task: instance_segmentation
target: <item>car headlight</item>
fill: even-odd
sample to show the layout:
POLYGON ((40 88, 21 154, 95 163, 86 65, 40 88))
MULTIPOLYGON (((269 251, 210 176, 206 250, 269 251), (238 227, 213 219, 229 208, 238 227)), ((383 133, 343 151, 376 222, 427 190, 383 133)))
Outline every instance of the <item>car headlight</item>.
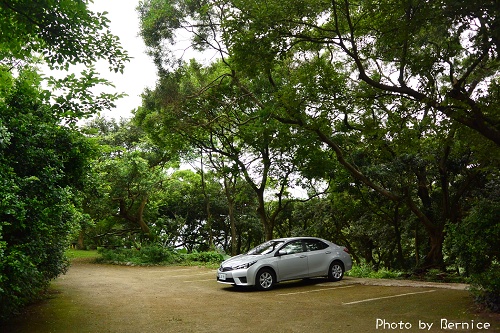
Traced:
POLYGON ((234 270, 241 269, 246 269, 248 268, 257 262, 258 261, 253 261, 251 262, 239 265, 233 267, 234 270))

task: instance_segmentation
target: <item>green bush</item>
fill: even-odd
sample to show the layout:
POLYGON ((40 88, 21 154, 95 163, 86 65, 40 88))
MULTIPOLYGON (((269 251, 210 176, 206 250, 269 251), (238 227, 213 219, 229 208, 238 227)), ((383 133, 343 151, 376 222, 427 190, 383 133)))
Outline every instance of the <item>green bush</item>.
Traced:
POLYGON ((358 264, 353 264, 352 268, 351 270, 346 272, 346 275, 354 277, 363 278, 370 278, 374 271, 373 266, 367 264, 363 262, 364 263, 358 264))
POLYGON ((202 252, 184 253, 180 250, 178 251, 158 245, 146 245, 138 249, 134 248, 130 249, 128 248, 108 249, 100 248, 99 252, 101 256, 97 261, 106 262, 140 265, 155 265, 162 264, 166 265, 171 264, 197 264, 199 263, 204 264, 217 265, 224 259, 223 255, 217 252, 202 252))
POLYGON ((159 246, 147 246, 139 250, 140 255, 144 262, 148 263, 157 264, 164 262, 170 263, 172 259, 171 252, 166 248, 159 246))
POLYGON ((482 273, 478 273, 473 275, 471 279, 471 291, 477 303, 482 304, 489 309, 494 312, 500 313, 500 263, 495 263, 486 271, 482 273))
POLYGON ((401 278, 405 274, 399 271, 395 271, 384 268, 377 270, 374 269, 374 267, 365 263, 359 264, 354 264, 351 270, 345 273, 349 276, 362 278, 391 279, 401 278))
POLYGON ((211 252, 194 252, 187 255, 187 259, 190 261, 206 263, 215 264, 219 264, 224 260, 224 256, 221 253, 213 251, 209 251, 211 252))
POLYGON ((371 277, 373 278, 386 279, 396 279, 401 278, 404 274, 403 272, 399 271, 395 271, 384 268, 374 272, 371 277))
POLYGON ((476 300, 491 310, 496 312, 500 312, 500 251, 498 251, 498 241, 500 238, 500 224, 497 217, 500 216, 500 195, 498 188, 492 187, 490 194, 490 198, 484 198, 477 202, 469 214, 460 224, 448 226, 449 240, 447 246, 451 254, 456 257, 459 265, 465 269, 465 273, 470 276, 472 288, 471 290, 476 300))
POLYGON ((86 172, 95 146, 82 134, 73 129, 61 125, 62 119, 57 117, 47 100, 47 96, 39 86, 40 78, 31 70, 21 70, 14 79, 2 65, 0 60, 0 71, 4 77, 0 81, 0 149, 0 319, 5 320, 18 311, 25 305, 38 299, 51 281, 64 272, 68 266, 64 251, 69 247, 69 237, 76 232, 83 215, 80 211, 81 197, 79 191, 86 180, 86 172))

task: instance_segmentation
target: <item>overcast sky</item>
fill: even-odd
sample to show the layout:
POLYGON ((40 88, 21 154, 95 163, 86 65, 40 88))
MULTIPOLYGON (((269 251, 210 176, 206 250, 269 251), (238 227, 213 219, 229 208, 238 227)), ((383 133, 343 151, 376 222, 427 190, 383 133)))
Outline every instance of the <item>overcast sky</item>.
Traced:
POLYGON ((152 61, 145 53, 145 46, 139 34, 139 22, 138 15, 135 9, 140 0, 94 0, 94 3, 90 5, 90 9, 95 12, 108 12, 107 16, 110 21, 110 28, 113 34, 118 36, 123 47, 128 53, 132 57, 131 62, 127 63, 123 74, 109 72, 107 63, 99 63, 96 67, 103 77, 114 83, 117 91, 125 93, 129 95, 118 100, 116 109, 101 115, 107 118, 117 118, 124 117, 128 118, 132 116, 131 111, 141 105, 140 95, 146 87, 154 88, 156 81, 156 69, 152 61))

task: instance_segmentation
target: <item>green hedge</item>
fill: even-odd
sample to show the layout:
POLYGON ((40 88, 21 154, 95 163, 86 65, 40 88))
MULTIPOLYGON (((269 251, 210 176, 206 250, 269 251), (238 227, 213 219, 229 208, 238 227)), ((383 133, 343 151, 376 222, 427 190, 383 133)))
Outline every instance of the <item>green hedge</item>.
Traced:
POLYGON ((157 245, 148 245, 140 248, 141 249, 131 248, 105 249, 103 248, 99 249, 100 258, 97 260, 101 262, 120 264, 141 265, 158 265, 181 264, 195 264, 218 265, 224 260, 224 256, 220 253, 213 251, 205 252, 182 253, 174 249, 164 247, 157 245))

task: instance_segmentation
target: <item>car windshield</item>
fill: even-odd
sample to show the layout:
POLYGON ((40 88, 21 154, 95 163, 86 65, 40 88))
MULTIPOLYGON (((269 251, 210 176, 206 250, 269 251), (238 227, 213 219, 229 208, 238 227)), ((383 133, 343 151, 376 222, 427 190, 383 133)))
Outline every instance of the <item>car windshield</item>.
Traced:
POLYGON ((251 255, 261 255, 268 254, 274 251, 279 245, 283 244, 283 241, 269 241, 267 242, 259 245, 251 250, 246 254, 251 255))

